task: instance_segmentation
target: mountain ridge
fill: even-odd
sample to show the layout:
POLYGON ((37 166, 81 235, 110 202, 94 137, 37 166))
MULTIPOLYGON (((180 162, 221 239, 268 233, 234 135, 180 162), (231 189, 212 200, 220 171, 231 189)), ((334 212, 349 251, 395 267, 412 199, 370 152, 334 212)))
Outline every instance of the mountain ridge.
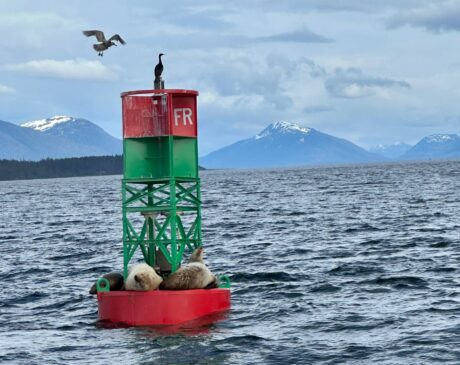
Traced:
POLYGON ((419 160, 442 159, 456 158, 460 157, 460 136, 457 134, 433 134, 421 139, 420 141, 404 154, 401 157, 402 160, 419 160))
MULTIPOLYGON (((346 140, 291 122, 279 121, 270 124, 255 135, 223 147, 200 158, 201 165, 210 168, 229 168, 274 167, 350 163, 408 160, 424 160, 460 158, 460 136, 456 134, 433 134, 423 138, 413 146, 401 142, 388 145, 378 145, 368 151, 346 140)), ((0 159, 24 160, 33 161, 49 158, 64 158, 94 156, 121 155, 122 151, 122 141, 110 135, 91 121, 81 118, 60 115, 52 117, 25 122, 19 125, 0 120, 0 159)))
POLYGON ((386 161, 385 158, 369 152, 349 141, 323 133, 312 128, 307 128, 295 123, 287 122, 275 122, 268 126, 255 136, 242 140, 213 152, 200 159, 201 165, 207 168, 239 168, 296 166, 322 164, 368 162, 386 161))
POLYGON ((413 147, 413 146, 403 142, 396 142, 391 144, 379 144, 368 149, 369 152, 384 156, 385 157, 391 159, 397 159, 413 147))
POLYGON ((0 159, 24 160, 35 161, 47 158, 63 158, 93 156, 116 155, 122 153, 122 141, 110 135, 97 125, 85 119, 63 116, 58 116, 50 118, 27 122, 19 125, 4 121, 0 121, 0 159))

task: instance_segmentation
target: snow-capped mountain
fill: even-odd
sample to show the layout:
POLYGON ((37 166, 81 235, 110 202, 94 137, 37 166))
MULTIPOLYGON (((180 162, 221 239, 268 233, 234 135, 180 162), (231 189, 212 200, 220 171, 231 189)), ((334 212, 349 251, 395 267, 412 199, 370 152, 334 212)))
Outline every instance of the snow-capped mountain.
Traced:
POLYGON ((113 155, 122 153, 122 145, 121 140, 115 138, 93 123, 85 119, 62 116, 32 121, 21 124, 21 126, 6 122, 0 122, 0 158, 6 159, 29 160, 39 160, 45 158, 57 158, 90 156, 113 155))
POLYGON ((58 124, 63 123, 75 121, 75 118, 70 117, 66 116, 54 116, 54 117, 32 121, 21 124, 22 127, 25 127, 34 129, 38 131, 45 131, 52 128, 58 124))
POLYGON ((277 122, 270 125, 254 137, 240 141, 211 153, 201 158, 200 164, 206 168, 239 168, 262 167, 293 166, 320 164, 370 162, 385 160, 383 157, 373 154, 350 142, 318 131, 312 128, 306 128, 294 123, 284 122, 277 122))
POLYGON ((111 155, 122 153, 122 144, 120 140, 110 135, 97 125, 85 119, 65 116, 56 116, 51 118, 33 121, 21 124, 22 127, 31 128, 46 134, 64 138, 69 141, 81 147, 84 156, 111 155))
POLYGON ((282 121, 276 122, 271 124, 266 128, 259 134, 254 137, 255 140, 269 136, 271 134, 285 134, 300 133, 307 134, 313 129, 304 127, 294 123, 282 121))
POLYGON ((412 146, 403 142, 395 142, 397 143, 387 145, 381 144, 378 145, 370 148, 369 152, 377 154, 385 157, 391 159, 397 159, 400 157, 409 150, 412 146))
POLYGON ((460 136, 456 134, 434 134, 424 138, 402 156, 402 159, 409 160, 420 160, 443 159, 456 158, 460 157, 460 136))

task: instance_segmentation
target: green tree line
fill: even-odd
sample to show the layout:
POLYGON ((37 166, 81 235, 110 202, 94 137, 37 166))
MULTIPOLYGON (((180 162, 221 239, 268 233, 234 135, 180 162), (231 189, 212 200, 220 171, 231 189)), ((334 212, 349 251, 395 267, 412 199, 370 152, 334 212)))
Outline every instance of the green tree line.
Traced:
POLYGON ((53 178, 88 176, 123 174, 123 167, 122 156, 119 155, 115 156, 102 156, 56 159, 47 159, 36 161, 0 160, 0 180, 13 180, 30 179, 53 178))

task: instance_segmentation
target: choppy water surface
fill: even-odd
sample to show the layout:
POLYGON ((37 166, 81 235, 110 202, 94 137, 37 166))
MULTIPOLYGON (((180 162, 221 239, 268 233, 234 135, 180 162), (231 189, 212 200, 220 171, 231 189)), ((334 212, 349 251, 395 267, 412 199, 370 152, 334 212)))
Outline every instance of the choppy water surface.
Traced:
POLYGON ((122 267, 120 176, 7 182, 0 182, 0 280, 0 363, 24 364, 337 364, 411 364, 460 363, 460 285, 459 272, 460 250, 460 162, 428 163, 248 171, 207 171, 202 173, 204 243, 207 250, 207 261, 213 272, 229 274, 233 282, 232 292, 233 308, 223 320, 208 326, 180 329, 130 328, 104 328, 98 324, 96 299, 88 294, 89 287, 99 275, 122 267))

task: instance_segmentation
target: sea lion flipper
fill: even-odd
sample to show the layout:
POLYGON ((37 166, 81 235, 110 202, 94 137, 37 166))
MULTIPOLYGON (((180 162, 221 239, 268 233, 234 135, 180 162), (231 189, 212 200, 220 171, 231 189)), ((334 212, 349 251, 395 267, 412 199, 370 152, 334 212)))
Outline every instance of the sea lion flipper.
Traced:
POLYGON ((89 294, 93 295, 97 293, 96 284, 93 284, 89 291, 89 294))
POLYGON ((213 280, 213 281, 208 284, 204 289, 209 289, 218 288, 218 281, 216 277, 214 275, 213 280))

